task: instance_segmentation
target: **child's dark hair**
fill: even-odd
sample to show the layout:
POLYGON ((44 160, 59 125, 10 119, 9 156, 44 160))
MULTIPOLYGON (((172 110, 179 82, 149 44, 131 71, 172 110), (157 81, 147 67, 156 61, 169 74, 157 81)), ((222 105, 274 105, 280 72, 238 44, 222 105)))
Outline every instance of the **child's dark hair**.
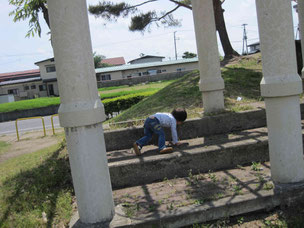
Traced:
POLYGON ((171 113, 176 120, 177 121, 183 122, 184 121, 187 119, 187 113, 185 109, 181 108, 176 108, 178 109, 174 109, 171 113))

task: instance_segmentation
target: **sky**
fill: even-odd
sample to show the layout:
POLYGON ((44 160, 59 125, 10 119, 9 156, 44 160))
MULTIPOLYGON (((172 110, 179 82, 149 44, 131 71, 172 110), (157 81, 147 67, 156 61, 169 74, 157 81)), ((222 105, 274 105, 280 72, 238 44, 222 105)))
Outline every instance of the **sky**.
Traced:
MULTIPOLYGON (((89 14, 89 20, 93 51, 108 58, 119 57, 124 57, 127 63, 133 59, 139 58, 140 54, 164 56, 165 60, 175 59, 174 38, 174 32, 176 32, 176 45, 178 58, 182 58, 183 53, 187 51, 197 53, 193 21, 192 10, 181 8, 173 14, 178 19, 182 22, 180 27, 175 27, 165 28, 162 26, 151 25, 150 31, 144 33, 138 32, 132 32, 128 29, 130 18, 121 18, 114 22, 108 22, 100 18, 97 18, 89 14)), ((34 63, 49 58, 54 57, 48 34, 49 30, 41 14, 40 19, 42 30, 41 38, 37 36, 28 38, 25 37, 28 28, 28 21, 13 22, 13 17, 8 14, 15 8, 9 4, 7 0, 0 0, 0 26, 1 30, 0 43, 0 73, 39 69, 34 63)), ((230 40, 234 49, 240 53, 242 52, 243 29, 242 24, 246 24, 248 43, 249 44, 259 41, 258 29, 256 13, 255 0, 226 0, 223 5, 226 25, 230 40)), ((160 11, 172 9, 174 5, 168 1, 160 0, 160 1, 146 5, 140 8, 143 11, 154 9, 160 11)), ((293 13, 295 32, 295 37, 298 24, 297 15, 293 9, 293 13)), ((87 5, 93 5, 99 2, 98 0, 87 0, 87 5)), ((129 4, 134 4, 140 2, 137 0, 126 0, 129 4)), ((220 54, 223 55, 220 42, 218 41, 220 54)), ((122 0, 113 0, 113 2, 119 2, 122 0)))

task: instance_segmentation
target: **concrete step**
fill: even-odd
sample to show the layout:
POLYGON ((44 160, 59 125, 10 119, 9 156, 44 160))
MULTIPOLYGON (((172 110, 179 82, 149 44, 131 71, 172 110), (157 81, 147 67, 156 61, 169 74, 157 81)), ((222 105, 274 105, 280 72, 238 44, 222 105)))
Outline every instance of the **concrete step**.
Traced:
POLYGON ((250 164, 254 161, 269 161, 268 145, 267 128, 255 128, 257 129, 246 130, 232 133, 185 140, 189 145, 185 147, 175 148, 173 153, 167 154, 159 154, 156 146, 145 146, 142 151, 142 156, 137 156, 133 153, 131 153, 131 149, 125 150, 112 151, 107 153, 111 178, 113 189, 117 189, 127 187, 147 184, 162 180, 165 178, 170 179, 177 177, 183 177, 187 176, 190 170, 194 174, 225 169, 233 168, 239 165, 250 164))
MULTIPOLYGON (((263 163, 245 167, 240 166, 236 169, 227 169, 223 171, 194 175, 190 172, 183 178, 166 179, 160 182, 116 190, 113 191, 115 206, 115 215, 110 227, 183 227, 188 225, 195 224, 242 214, 264 209, 271 209, 280 205, 288 205, 297 202, 303 202, 304 198, 304 188, 303 184, 294 184, 286 186, 276 186, 274 190, 274 185, 270 177, 270 167, 269 163, 263 163)), ((81 223, 78 219, 78 215, 76 212, 71 221, 70 226, 77 227, 91 227, 81 223)), ((93 227, 99 227, 97 223, 93 227)))

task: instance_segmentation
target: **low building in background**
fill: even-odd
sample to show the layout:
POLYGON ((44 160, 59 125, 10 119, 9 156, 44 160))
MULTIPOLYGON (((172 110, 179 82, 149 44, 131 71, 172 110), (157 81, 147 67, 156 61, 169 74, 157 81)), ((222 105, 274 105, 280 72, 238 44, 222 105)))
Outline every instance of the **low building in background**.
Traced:
POLYGON ((54 58, 48 58, 50 59, 43 60, 35 63, 39 68, 42 81, 46 88, 47 94, 47 96, 59 96, 59 92, 58 88, 56 72, 55 62, 54 58))
MULTIPOLYGON (((9 94, 14 95, 14 100, 30 99, 38 97, 59 96, 56 72, 55 60, 54 58, 50 58, 35 63, 40 69, 0 74, 0 94, 8 95, 9 94)), ((162 61, 163 57, 151 56, 146 56, 135 60, 145 61, 149 61, 144 63, 128 64, 121 65, 124 61, 123 57, 108 59, 105 63, 110 64, 115 66, 94 69, 96 72, 96 78, 99 88, 103 82, 114 80, 121 80, 145 76, 159 76, 167 74, 186 72, 198 69, 198 58, 167 61, 162 61)))
POLYGON ((18 101, 19 100, 33 98, 38 97, 42 97, 47 96, 47 92, 45 87, 41 79, 39 69, 34 69, 36 70, 21 71, 17 72, 5 73, 0 74, 0 94, 9 95, 14 95, 14 100, 18 101))
POLYGON ((143 55, 141 57, 130 61, 127 63, 134 64, 150 63, 155 62, 162 62, 165 57, 161 56, 144 55, 143 55))
POLYGON ((102 65, 103 64, 107 64, 112 66, 116 66, 125 65, 126 63, 124 57, 116 57, 114 58, 109 58, 101 60, 102 65))
POLYGON ((198 69, 198 58, 193 58, 191 59, 185 59, 169 61, 160 62, 156 62, 137 64, 124 65, 115 67, 99 68, 96 69, 97 82, 112 80, 118 80, 136 77, 146 76, 150 76, 177 72, 189 71, 193 70, 198 69))
POLYGON ((249 49, 249 53, 247 54, 252 54, 260 52, 260 42, 255 42, 257 43, 253 43, 249 45, 248 44, 249 49))

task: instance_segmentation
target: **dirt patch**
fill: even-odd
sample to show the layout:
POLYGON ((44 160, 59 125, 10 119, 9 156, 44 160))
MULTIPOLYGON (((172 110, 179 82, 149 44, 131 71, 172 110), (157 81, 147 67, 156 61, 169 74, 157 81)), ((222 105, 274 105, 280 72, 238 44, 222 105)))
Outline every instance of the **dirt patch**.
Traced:
POLYGON ((190 169, 188 177, 182 178, 176 178, 169 180, 165 178, 162 182, 116 190, 113 191, 114 200, 116 205, 121 205, 126 217, 139 219, 166 213, 175 213, 179 208, 192 205, 197 206, 205 204, 213 204, 210 202, 223 199, 229 202, 238 195, 245 195, 250 193, 254 193, 258 194, 259 191, 268 191, 272 190, 274 186, 270 178, 270 171, 269 163, 256 163, 251 166, 223 171, 206 173, 197 175, 193 175, 190 169))
POLYGON ((6 142, 10 144, 10 146, 6 149, 4 154, 0 155, 0 163, 1 163, 15 157, 25 154, 31 153, 49 147, 58 143, 61 139, 61 137, 57 135, 53 136, 51 131, 47 131, 47 136, 44 136, 42 131, 36 131, 32 132, 26 133, 20 136, 20 141, 17 141, 16 136, 14 135, 9 135, 0 137, 0 140, 6 142))
POLYGON ((257 60, 257 63, 261 63, 261 54, 259 53, 254 54, 245 56, 237 56, 231 59, 228 59, 221 61, 221 67, 232 65, 234 65, 240 63, 240 61, 245 60, 250 60, 254 59, 257 60))

